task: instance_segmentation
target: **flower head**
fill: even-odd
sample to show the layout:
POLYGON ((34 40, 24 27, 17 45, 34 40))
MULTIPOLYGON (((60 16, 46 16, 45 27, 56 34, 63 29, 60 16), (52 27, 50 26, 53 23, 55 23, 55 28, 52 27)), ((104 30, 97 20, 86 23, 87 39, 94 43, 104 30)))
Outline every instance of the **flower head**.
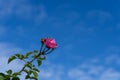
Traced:
POLYGON ((53 49, 57 47, 57 45, 55 41, 55 39, 51 38, 44 38, 40 40, 42 41, 41 42, 48 48, 53 48, 53 49))

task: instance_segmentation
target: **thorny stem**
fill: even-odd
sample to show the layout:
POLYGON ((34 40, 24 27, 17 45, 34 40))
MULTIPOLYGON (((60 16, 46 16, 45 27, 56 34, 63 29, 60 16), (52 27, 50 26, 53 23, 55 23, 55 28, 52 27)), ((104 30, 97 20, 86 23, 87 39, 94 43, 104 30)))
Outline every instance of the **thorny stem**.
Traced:
MULTIPOLYGON (((38 55, 29 62, 26 63, 30 64, 31 63, 41 55, 41 53, 38 54, 38 55)), ((19 72, 20 74, 23 70, 24 72, 24 70, 26 67, 26 66, 25 64, 24 66, 19 72)))
MULTIPOLYGON (((41 55, 45 52, 43 51, 42 53, 42 49, 43 45, 42 43, 39 54, 30 61, 26 62, 27 65, 27 63, 30 64, 31 63, 41 55)), ((27 67, 26 66, 25 64, 24 66, 19 72, 20 75, 22 71, 25 71, 23 70, 27 67)))
MULTIPOLYGON (((51 50, 49 48, 47 50, 45 50, 46 48, 43 48, 43 44, 41 46, 39 54, 30 61, 26 62, 26 64, 28 64, 28 65, 31 64, 33 61, 36 60, 39 56, 43 54, 44 55, 51 53, 54 49, 51 49, 51 50), (45 54, 45 53, 47 53, 45 54), (50 51, 49 51, 50 50, 50 51)), ((24 67, 18 73, 21 74, 21 72, 23 72, 27 65, 24 65, 24 67)))

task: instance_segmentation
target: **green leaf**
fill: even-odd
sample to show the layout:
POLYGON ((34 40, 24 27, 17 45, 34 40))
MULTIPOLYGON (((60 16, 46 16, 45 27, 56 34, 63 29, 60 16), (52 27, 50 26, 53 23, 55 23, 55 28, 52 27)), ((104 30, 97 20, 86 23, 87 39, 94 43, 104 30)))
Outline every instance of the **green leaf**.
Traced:
POLYGON ((34 52, 27 52, 25 56, 27 58, 29 58, 27 57, 33 53, 34 52))
POLYGON ((38 72, 41 72, 36 68, 31 69, 38 72))
POLYGON ((28 73, 30 72, 26 69, 24 69, 24 72, 28 73))
POLYGON ((0 73, 0 80, 4 80, 5 78, 5 74, 4 73, 0 73))
POLYGON ((40 66, 42 63, 43 62, 39 59, 37 59, 38 66, 40 66))
POLYGON ((31 62, 27 62, 24 66, 28 67, 28 68, 32 69, 33 65, 31 62))
POLYGON ((12 70, 11 69, 7 71, 6 70, 7 74, 10 74, 8 75, 12 74, 12 70))
POLYGON ((13 77, 12 80, 20 80, 20 78, 18 77, 13 77))
POLYGON ((15 55, 19 60, 21 55, 20 54, 15 54, 15 55))
POLYGON ((27 74, 30 75, 32 74, 32 70, 29 70, 27 74))
POLYGON ((5 78, 4 77, 0 75, 0 80, 4 80, 5 78))
POLYGON ((28 64, 30 65, 27 65, 28 68, 32 69, 32 65, 28 64))
POLYGON ((34 54, 32 57, 35 58, 39 55, 34 54))
POLYGON ((11 75, 14 77, 18 76, 16 75, 20 75, 20 73, 19 72, 16 72, 11 75))
POLYGON ((38 59, 42 60, 46 60, 46 56, 45 55, 41 55, 41 57, 40 55, 38 59))
POLYGON ((15 55, 18 59, 22 60, 26 58, 24 55, 16 54, 15 55))
POLYGON ((1 76, 5 77, 5 74, 4 73, 0 73, 0 77, 1 76))
POLYGON ((38 73, 36 71, 32 71, 33 74, 36 79, 38 77, 38 73))
POLYGON ((5 75, 5 79, 3 80, 10 80, 10 75, 5 75))
POLYGON ((15 59, 17 58, 15 56, 11 56, 8 60, 8 64, 9 63, 15 59))
POLYGON ((30 78, 30 75, 26 75, 25 78, 26 79, 30 78))
POLYGON ((34 80, 38 80, 38 78, 32 77, 29 78, 33 80, 34 78, 34 80))
POLYGON ((20 58, 22 60, 26 57, 23 55, 21 55, 20 58))

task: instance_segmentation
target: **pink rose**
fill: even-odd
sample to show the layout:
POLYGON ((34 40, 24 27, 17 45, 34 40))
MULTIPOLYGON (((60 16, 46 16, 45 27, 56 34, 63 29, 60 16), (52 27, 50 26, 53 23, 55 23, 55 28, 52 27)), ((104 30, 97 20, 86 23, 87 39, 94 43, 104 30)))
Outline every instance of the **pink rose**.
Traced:
POLYGON ((42 41, 41 42, 44 44, 46 44, 44 45, 48 48, 56 48, 57 46, 56 41, 55 43, 55 39, 49 38, 44 38, 40 40, 42 41))

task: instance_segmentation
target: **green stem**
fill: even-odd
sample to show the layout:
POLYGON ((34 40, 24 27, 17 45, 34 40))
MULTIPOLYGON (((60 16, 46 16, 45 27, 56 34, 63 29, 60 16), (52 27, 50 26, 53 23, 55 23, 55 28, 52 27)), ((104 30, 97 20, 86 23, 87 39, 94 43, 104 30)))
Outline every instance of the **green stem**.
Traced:
MULTIPOLYGON (((31 61, 25 63, 29 65, 31 63, 41 55, 41 53, 39 53, 36 57, 31 60, 31 61)), ((25 71, 23 70, 27 67, 26 66, 25 64, 24 67, 19 71, 20 75, 22 71, 25 71)))
MULTIPOLYGON (((30 61, 25 63, 26 64, 30 65, 28 64, 30 64, 41 55, 43 55, 41 54, 45 51, 42 51, 43 45, 42 43, 39 54, 30 61)), ((25 69, 27 65, 24 65, 24 66, 19 72, 20 75, 23 70, 24 72, 24 68, 25 69)))

